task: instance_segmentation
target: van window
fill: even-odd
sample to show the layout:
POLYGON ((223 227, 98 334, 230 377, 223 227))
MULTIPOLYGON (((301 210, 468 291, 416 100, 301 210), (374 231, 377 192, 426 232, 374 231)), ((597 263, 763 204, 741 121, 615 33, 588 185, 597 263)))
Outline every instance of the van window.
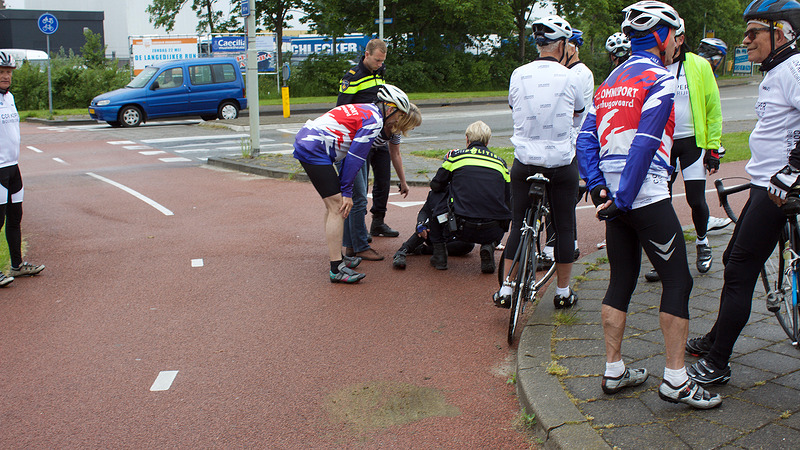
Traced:
POLYGON ((190 80, 193 85, 199 85, 216 83, 231 82, 235 81, 236 79, 234 68, 231 64, 213 64, 209 65, 199 65, 189 67, 190 80))
POLYGON ((159 84, 159 89, 175 88, 183 85, 183 78, 182 67, 175 68, 166 70, 159 75, 156 80, 159 84))

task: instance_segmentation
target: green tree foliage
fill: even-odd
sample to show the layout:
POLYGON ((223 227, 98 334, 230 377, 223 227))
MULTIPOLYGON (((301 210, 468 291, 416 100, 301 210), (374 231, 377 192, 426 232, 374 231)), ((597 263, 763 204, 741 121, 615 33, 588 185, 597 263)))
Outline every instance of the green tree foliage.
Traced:
POLYGON ((98 33, 94 33, 87 28, 84 32, 84 36, 86 41, 85 45, 80 48, 80 52, 83 58, 85 65, 90 68, 98 68, 105 67, 108 62, 105 57, 106 46, 102 44, 102 36, 98 33))
POLYGON ((312 54, 294 69, 289 80, 290 91, 292 96, 324 96, 337 95, 340 81, 343 73, 352 66, 350 59, 354 55, 339 54, 335 55, 325 54, 312 54))
POLYGON ((256 0, 255 5, 255 10, 257 22, 263 25, 268 30, 276 33, 276 45, 278 48, 276 62, 276 67, 280 68, 282 65, 282 53, 280 50, 283 34, 283 30, 287 25, 287 21, 293 19, 289 13, 291 9, 298 8, 303 5, 303 0, 256 0))
MULTIPOLYGON (((163 27, 168 32, 173 31, 176 16, 190 0, 151 0, 151 5, 147 7, 145 11, 149 14, 151 23, 157 28, 163 27)), ((217 26, 220 25, 226 27, 230 26, 230 19, 226 22, 223 21, 224 12, 214 8, 218 0, 192 0, 191 9, 196 12, 198 19, 196 30, 199 34, 207 32, 212 33, 218 32, 217 26)))

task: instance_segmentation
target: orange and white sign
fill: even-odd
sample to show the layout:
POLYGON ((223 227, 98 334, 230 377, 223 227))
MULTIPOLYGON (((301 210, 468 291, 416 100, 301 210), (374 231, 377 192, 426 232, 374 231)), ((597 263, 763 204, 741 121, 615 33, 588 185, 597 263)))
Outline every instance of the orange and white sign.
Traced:
POLYGON ((186 59, 198 57, 198 48, 197 44, 198 40, 196 37, 180 38, 158 37, 131 38, 131 58, 133 63, 134 75, 136 75, 147 66, 162 61, 186 59))

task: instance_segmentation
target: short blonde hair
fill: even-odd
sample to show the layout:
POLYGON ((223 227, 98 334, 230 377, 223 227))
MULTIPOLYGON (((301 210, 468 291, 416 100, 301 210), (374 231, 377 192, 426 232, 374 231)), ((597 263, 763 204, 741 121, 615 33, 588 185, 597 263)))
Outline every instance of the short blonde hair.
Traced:
POLYGON ((412 130, 420 125, 422 121, 421 117, 421 113, 418 107, 414 103, 409 103, 409 110, 407 114, 397 109, 397 113, 401 115, 399 119, 394 125, 393 130, 391 130, 392 134, 402 133, 403 135, 407 135, 408 131, 412 130))
POLYGON ((484 122, 479 120, 469 125, 466 130, 466 138, 470 143, 474 142, 478 142, 484 145, 487 145, 491 137, 491 130, 489 126, 484 122))
POLYGON ((387 47, 386 42, 379 38, 377 38, 369 41, 366 46, 365 51, 371 54, 378 50, 383 53, 387 53, 387 47))

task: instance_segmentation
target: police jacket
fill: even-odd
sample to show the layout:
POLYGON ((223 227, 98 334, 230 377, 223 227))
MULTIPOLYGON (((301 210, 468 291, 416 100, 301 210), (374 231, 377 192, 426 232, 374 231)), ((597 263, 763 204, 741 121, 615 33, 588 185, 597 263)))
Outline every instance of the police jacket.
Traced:
POLYGON ((385 64, 375 71, 370 71, 364 64, 364 56, 362 56, 358 65, 354 66, 347 71, 342 78, 339 92, 337 100, 337 107, 344 104, 363 103, 374 103, 377 99, 377 94, 379 86, 385 84, 384 76, 385 70, 385 64))
POLYGON ((450 206, 457 216, 474 219, 483 219, 505 221, 511 219, 510 202, 511 196, 510 177, 506 164, 503 160, 480 143, 474 142, 469 145, 467 149, 453 150, 448 153, 441 167, 430 182, 431 189, 435 192, 448 191, 447 200, 435 208, 435 214, 440 214, 450 206))

